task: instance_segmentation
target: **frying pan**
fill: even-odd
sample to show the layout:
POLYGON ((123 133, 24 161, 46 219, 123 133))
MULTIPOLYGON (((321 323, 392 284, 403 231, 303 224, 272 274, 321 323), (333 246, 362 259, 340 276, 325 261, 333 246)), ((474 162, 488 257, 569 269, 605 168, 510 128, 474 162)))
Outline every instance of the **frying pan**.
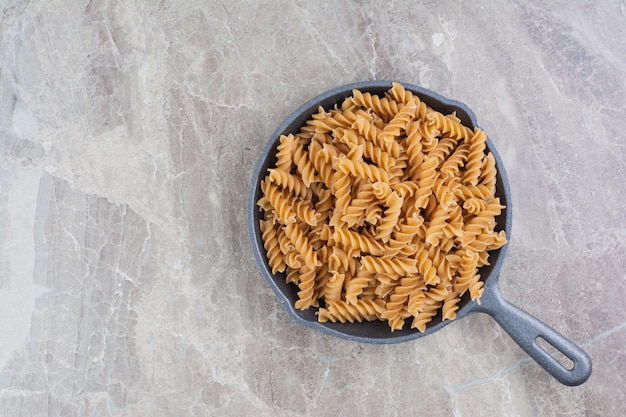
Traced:
MULTIPOLYGON (((319 106, 327 110, 352 95, 352 90, 357 89, 381 96, 392 87, 392 82, 376 80, 354 83, 329 90, 304 104, 286 119, 273 134, 260 155, 252 176, 248 198, 248 230, 254 255, 264 277, 294 321, 327 334, 361 343, 392 344, 421 338, 439 330, 454 321, 442 321, 440 312, 427 327, 425 332, 405 328, 391 332, 387 323, 383 321, 356 323, 318 323, 314 307, 304 311, 293 308, 298 289, 296 285, 285 283, 285 273, 272 274, 266 256, 259 224, 261 214, 256 203, 261 196, 260 181, 267 175, 267 169, 275 166, 278 141, 282 134, 297 133, 319 106)), ((456 320, 477 312, 489 314, 505 330, 522 349, 550 374, 563 384, 571 386, 581 385, 591 374, 592 367, 590 357, 576 345, 547 325, 504 299, 498 287, 499 274, 508 248, 508 244, 495 251, 490 251, 490 265, 481 268, 479 272, 485 281, 481 304, 470 300, 467 292, 460 302, 456 320), (573 367, 567 369, 537 343, 542 338, 572 361, 573 367)), ((463 124, 471 128, 478 127, 476 116, 465 104, 449 99, 419 86, 402 83, 405 88, 415 94, 430 107, 444 114, 455 112, 463 124)), ((491 141, 487 139, 487 149, 493 153, 498 169, 496 194, 506 207, 497 219, 496 231, 505 230, 509 239, 511 234, 512 213, 511 206, 511 191, 502 162, 491 141)))

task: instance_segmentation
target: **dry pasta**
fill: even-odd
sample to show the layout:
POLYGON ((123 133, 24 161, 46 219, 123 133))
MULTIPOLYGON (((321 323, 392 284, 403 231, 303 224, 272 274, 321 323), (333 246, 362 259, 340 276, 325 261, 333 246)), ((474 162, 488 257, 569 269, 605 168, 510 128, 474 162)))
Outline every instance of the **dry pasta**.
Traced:
POLYGON ((320 108, 298 132, 280 137, 274 165, 261 182, 262 196, 257 203, 263 213, 260 227, 269 265, 273 274, 284 273, 286 282, 298 286, 296 309, 317 308, 318 321, 344 322, 387 321, 391 331, 402 329, 409 318, 411 327, 423 332, 437 314, 444 320, 454 320, 463 295, 479 302, 484 289, 478 268, 488 264, 489 251, 502 247, 507 242, 505 231, 496 231, 496 219, 505 207, 495 195, 496 171, 495 157, 486 150, 486 134, 478 128, 470 130, 453 114, 445 115, 432 109, 397 82, 384 96, 354 90, 352 95, 332 109, 320 108))

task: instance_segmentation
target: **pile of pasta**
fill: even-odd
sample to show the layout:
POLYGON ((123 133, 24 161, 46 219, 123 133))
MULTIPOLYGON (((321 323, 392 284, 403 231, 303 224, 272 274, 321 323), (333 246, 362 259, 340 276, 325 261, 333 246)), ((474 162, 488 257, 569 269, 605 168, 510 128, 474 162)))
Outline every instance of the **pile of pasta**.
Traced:
POLYGON ((286 281, 298 286, 296 309, 316 308, 319 322, 387 321, 391 331, 402 329, 406 320, 411 320, 411 327, 422 332, 440 311, 442 320, 454 320, 461 297, 468 292, 472 300, 479 301, 484 289, 478 268, 488 264, 489 251, 502 247, 506 242, 505 231, 496 232, 496 219, 504 207, 496 195, 496 165, 494 157, 486 148, 485 131, 465 127, 454 114, 445 115, 432 109, 399 83, 393 83, 392 89, 380 96, 353 89, 352 95, 328 111, 320 107, 296 134, 281 135, 276 154, 276 163, 261 182, 262 197, 258 201, 262 216, 260 227, 269 266, 274 274, 284 271, 286 281))

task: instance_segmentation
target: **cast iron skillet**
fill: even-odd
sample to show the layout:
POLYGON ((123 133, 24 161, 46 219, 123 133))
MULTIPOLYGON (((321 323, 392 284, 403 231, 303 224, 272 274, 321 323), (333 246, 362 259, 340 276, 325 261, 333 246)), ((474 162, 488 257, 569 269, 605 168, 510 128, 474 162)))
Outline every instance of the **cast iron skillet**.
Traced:
MULTIPOLYGON (((324 333, 361 343, 398 343, 420 338, 430 334, 449 324, 450 320, 442 322, 440 314, 429 324, 425 332, 421 333, 404 325, 405 329, 391 332, 387 323, 382 321, 358 323, 318 323, 314 307, 304 311, 295 309, 293 305, 297 297, 298 287, 293 284, 287 284, 283 272, 273 275, 267 261, 259 227, 260 213, 256 203, 261 196, 260 183, 267 173, 267 169, 274 166, 276 150, 280 135, 298 132, 300 128, 320 106, 327 110, 352 95, 352 90, 357 89, 381 96, 392 87, 391 81, 365 81, 334 88, 309 101, 298 109, 279 126, 263 150, 252 176, 248 199, 248 227, 253 253, 263 275, 289 314, 297 323, 314 328, 324 333)), ((563 384, 573 386, 582 384, 590 376, 592 367, 590 357, 576 345, 542 322, 503 299, 498 286, 499 274, 508 245, 504 245, 501 249, 489 252, 491 265, 481 268, 480 273, 485 281, 481 304, 470 301, 468 294, 460 301, 456 319, 478 312, 486 313, 495 319, 523 350, 548 372, 563 384), (537 338, 543 338, 573 362, 573 367, 568 370, 537 344, 537 338)), ((473 128, 478 126, 474 113, 464 104, 444 97, 421 87, 403 83, 404 87, 415 94, 430 107, 445 114, 455 111, 458 118, 467 126, 473 128)), ((487 148, 495 155, 498 171, 496 193, 506 207, 497 219, 496 231, 504 229, 510 239, 512 217, 510 187, 500 158, 491 142, 487 138, 487 148)))

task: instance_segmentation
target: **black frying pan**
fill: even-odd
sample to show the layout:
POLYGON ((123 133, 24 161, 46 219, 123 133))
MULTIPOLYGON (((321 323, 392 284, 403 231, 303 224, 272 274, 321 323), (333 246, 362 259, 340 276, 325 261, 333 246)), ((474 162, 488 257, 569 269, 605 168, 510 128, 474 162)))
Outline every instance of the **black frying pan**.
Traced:
MULTIPOLYGON (((391 332, 387 323, 382 321, 351 323, 318 322, 314 308, 302 311, 294 308, 298 287, 293 284, 287 284, 283 272, 273 275, 267 261, 259 226, 260 212, 256 203, 261 196, 260 181, 267 175, 267 169, 274 166, 277 145, 282 134, 296 133, 320 106, 327 110, 352 95, 352 90, 357 89, 381 96, 393 86, 390 81, 366 81, 338 87, 322 94, 303 105, 285 120, 271 137, 261 154, 252 176, 248 199, 248 226, 252 250, 263 275, 289 314, 296 322, 316 329, 327 334, 362 343, 397 343, 424 337, 449 324, 451 320, 441 321, 441 313, 434 318, 424 333, 408 328, 391 332)), ((572 386, 582 384, 590 376, 592 367, 590 358, 583 350, 544 323, 508 302, 503 298, 498 286, 499 274, 508 245, 490 252, 490 265, 482 268, 479 272, 485 281, 481 304, 471 301, 468 293, 461 299, 456 319, 478 312, 486 313, 495 319, 523 350, 561 383, 572 386), (567 369, 536 343, 541 337, 573 362, 573 368, 567 369)), ((463 124, 471 128, 478 127, 475 115, 465 104, 448 99, 426 89, 413 85, 402 83, 405 88, 411 91, 430 107, 444 114, 455 112, 463 124)), ((487 148, 494 154, 498 170, 496 194, 506 207, 497 219, 496 231, 504 230, 510 239, 512 218, 510 188, 502 162, 491 141, 487 138, 487 148)))

